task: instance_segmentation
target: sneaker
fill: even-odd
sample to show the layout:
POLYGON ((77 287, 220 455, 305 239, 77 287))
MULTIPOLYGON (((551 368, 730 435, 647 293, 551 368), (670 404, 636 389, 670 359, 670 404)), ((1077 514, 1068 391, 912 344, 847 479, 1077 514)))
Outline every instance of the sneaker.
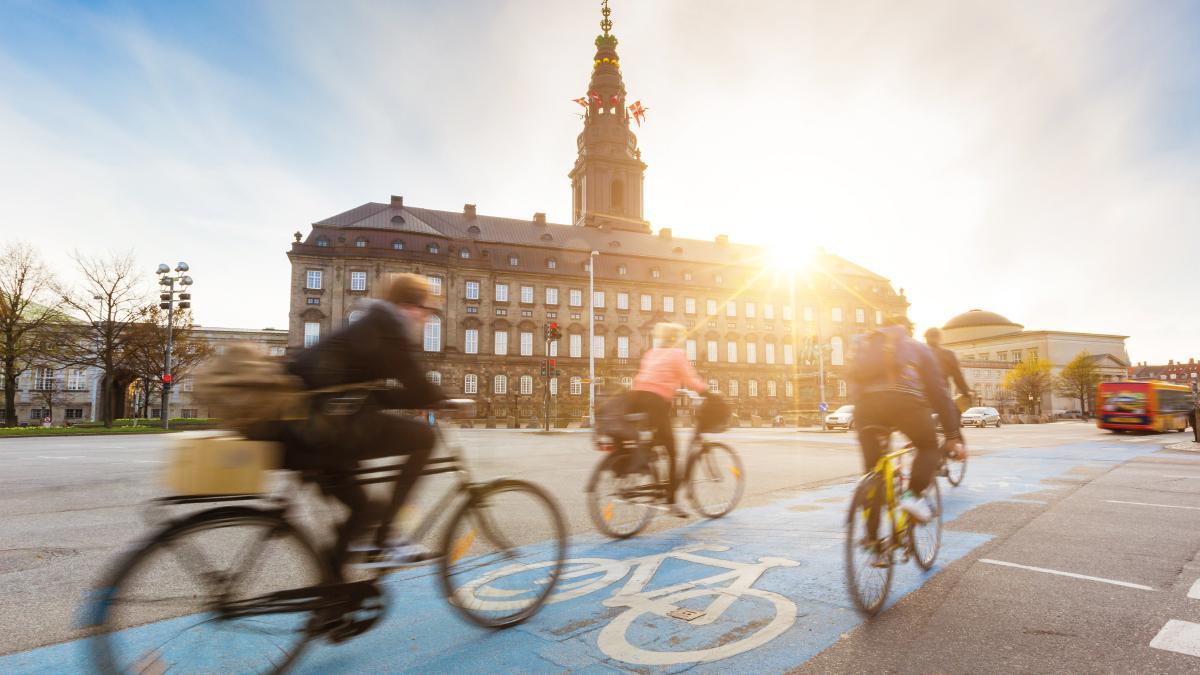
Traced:
POLYGON ((676 504, 669 504, 667 511, 667 515, 672 516, 679 518, 689 518, 691 514, 689 514, 676 504))
POLYGON ((905 491, 900 500, 898 507, 916 521, 923 524, 928 522, 932 519, 933 515, 927 505, 918 497, 910 491, 905 491))

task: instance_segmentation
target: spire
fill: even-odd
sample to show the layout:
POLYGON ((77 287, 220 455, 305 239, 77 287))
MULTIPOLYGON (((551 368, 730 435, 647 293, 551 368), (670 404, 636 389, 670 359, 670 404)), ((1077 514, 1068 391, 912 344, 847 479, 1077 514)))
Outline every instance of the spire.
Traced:
POLYGON ((630 116, 617 51, 618 39, 611 32, 613 26, 609 0, 602 0, 601 34, 594 41, 596 49, 586 98, 578 101, 588 109, 584 116, 584 128, 577 140, 578 156, 570 175, 573 191, 573 215, 575 224, 649 232, 649 225, 643 220, 642 203, 643 176, 646 165, 642 162, 636 136, 630 128, 630 116))

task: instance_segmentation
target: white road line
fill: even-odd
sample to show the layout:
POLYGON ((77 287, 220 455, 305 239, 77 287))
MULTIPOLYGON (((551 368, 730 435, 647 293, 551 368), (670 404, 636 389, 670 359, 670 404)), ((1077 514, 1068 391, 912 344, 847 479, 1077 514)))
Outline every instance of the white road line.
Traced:
POLYGON ((1118 500, 1104 500, 1110 503, 1146 506, 1180 509, 1191 510, 1200 510, 1200 507, 1190 506, 1174 505, 1160 504, 1118 500))
POLYGON ((1200 624, 1170 619, 1149 644, 1153 648, 1200 657, 1200 624))
POLYGON ((1008 562, 989 559, 980 559, 979 562, 996 565, 1016 568, 1056 575, 1080 579, 1101 582, 1119 586, 1151 591, 1156 590, 1151 587, 1133 583, 1085 575, 1074 573, 1024 565, 1008 562))
POLYGON ((1191 586, 1188 593, 1188 597, 1194 599, 1200 599, 1200 578, 1191 586))
POLYGON ((37 458, 44 459, 62 459, 66 460, 73 459, 85 459, 85 456, 37 456, 37 458))
POLYGON ((1168 474, 1161 477, 1166 478, 1183 479, 1200 478, 1200 475, 1174 475, 1168 474))

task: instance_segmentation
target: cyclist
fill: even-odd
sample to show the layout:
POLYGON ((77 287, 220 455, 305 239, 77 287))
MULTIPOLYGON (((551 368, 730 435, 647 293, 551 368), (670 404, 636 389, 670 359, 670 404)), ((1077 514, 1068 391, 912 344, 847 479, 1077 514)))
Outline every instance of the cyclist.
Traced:
POLYGON ((686 329, 682 325, 663 322, 655 325, 653 333, 653 348, 643 354, 628 400, 628 412, 645 413, 654 432, 653 442, 667 450, 669 465, 667 499, 670 514, 679 517, 687 517, 686 513, 677 506, 675 493, 678 483, 675 440, 671 422, 671 403, 677 390, 683 386, 699 393, 707 392, 707 388, 687 359, 685 352, 681 346, 686 336, 686 329))
POLYGON ((951 381, 957 389, 959 396, 970 396, 970 390, 965 380, 955 353, 949 349, 941 346, 942 332, 938 327, 930 327, 924 334, 927 345, 933 354, 948 386, 951 381))
POLYGON ((288 365, 288 370, 302 380, 308 390, 393 380, 401 386, 372 389, 357 410, 341 419, 321 414, 322 397, 318 397, 316 412, 308 422, 284 424, 285 466, 292 468, 316 468, 332 470, 333 475, 321 481, 322 490, 342 502, 350 512, 340 527, 331 556, 335 569, 340 569, 350 545, 370 524, 373 508, 363 487, 350 479, 338 480, 338 470, 353 470, 362 459, 408 455, 396 477, 392 497, 381 513, 373 545, 362 547, 371 552, 369 566, 387 566, 416 559, 421 549, 402 537, 391 539, 391 525, 428 461, 436 440, 430 425, 393 414, 389 410, 425 408, 445 398, 411 354, 430 311, 424 305, 428 295, 428 281, 416 274, 401 274, 392 282, 383 299, 365 302, 362 317, 301 352, 288 365))
POLYGON ((883 442, 893 428, 905 434, 917 449, 908 488, 900 497, 899 507, 918 522, 927 522, 933 515, 919 498, 933 479, 940 459, 936 431, 931 415, 934 410, 940 415, 946 435, 945 452, 966 456, 960 433, 959 413, 949 396, 945 380, 930 349, 911 338, 912 324, 905 316, 895 316, 888 319, 885 326, 866 335, 857 343, 847 376, 855 406, 856 423, 866 470, 870 470, 878 461, 883 442))

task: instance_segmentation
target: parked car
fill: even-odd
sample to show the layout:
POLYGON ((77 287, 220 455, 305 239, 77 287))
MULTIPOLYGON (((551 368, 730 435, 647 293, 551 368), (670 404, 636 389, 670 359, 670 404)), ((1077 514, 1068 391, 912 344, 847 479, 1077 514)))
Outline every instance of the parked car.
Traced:
POLYGON ((824 423, 824 429, 828 430, 838 428, 844 428, 851 431, 854 427, 854 405, 843 405, 834 412, 826 416, 824 423))
POLYGON ((994 426, 998 428, 1001 426, 1000 414, 995 408, 987 407, 972 407, 965 411, 961 417, 962 426, 972 426, 979 427, 994 426))

